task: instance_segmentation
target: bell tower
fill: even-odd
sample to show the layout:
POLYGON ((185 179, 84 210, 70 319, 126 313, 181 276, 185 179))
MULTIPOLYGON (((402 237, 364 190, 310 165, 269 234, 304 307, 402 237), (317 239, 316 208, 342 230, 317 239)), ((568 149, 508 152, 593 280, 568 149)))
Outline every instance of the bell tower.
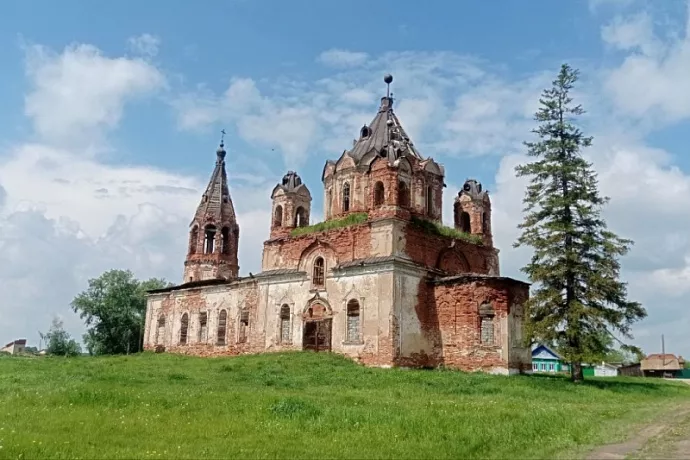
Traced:
POLYGON ((491 204, 487 190, 483 190, 481 183, 474 179, 467 179, 455 200, 454 207, 454 225, 456 229, 463 232, 481 236, 485 245, 493 247, 491 224, 491 204))
POLYGON ((215 167, 208 184, 203 194, 190 227, 188 252, 184 265, 184 277, 183 282, 188 282, 212 279, 224 279, 229 280, 236 279, 239 271, 238 258, 239 227, 236 221, 235 211, 228 187, 225 160, 226 153, 222 139, 216 153, 217 157, 215 167))
POLYGON ((271 238, 275 238, 286 236, 293 228, 308 226, 310 217, 310 209, 312 198, 308 189, 296 172, 289 170, 280 183, 275 186, 271 195, 272 205, 271 238))

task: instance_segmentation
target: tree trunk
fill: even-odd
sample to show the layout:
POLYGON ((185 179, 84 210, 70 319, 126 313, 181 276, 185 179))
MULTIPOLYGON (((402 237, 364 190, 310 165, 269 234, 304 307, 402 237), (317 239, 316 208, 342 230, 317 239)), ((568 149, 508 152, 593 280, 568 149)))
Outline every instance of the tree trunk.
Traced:
POLYGON ((575 362, 571 364, 571 381, 575 383, 578 383, 583 381, 584 379, 582 366, 580 362, 575 362))

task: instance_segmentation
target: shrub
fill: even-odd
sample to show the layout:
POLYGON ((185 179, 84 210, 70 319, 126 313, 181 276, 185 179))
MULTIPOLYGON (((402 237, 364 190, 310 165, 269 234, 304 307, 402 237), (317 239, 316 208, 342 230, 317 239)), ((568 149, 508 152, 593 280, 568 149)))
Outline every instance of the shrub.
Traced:
POLYGON ((291 231, 291 236, 300 236, 312 233, 321 232, 333 229, 349 227, 349 226, 361 224, 368 220, 368 214, 364 212, 350 214, 342 218, 329 220, 305 227, 297 227, 291 231))
POLYGON ((412 219, 412 224, 420 228, 426 232, 432 234, 444 236, 464 241, 472 244, 483 245, 483 240, 481 236, 463 232, 454 228, 443 225, 439 223, 423 219, 413 216, 412 219))

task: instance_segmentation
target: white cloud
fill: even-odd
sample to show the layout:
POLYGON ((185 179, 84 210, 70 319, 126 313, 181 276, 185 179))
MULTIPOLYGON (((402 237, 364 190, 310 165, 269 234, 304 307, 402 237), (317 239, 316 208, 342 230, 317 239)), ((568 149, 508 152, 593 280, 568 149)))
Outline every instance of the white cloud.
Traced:
POLYGON ((621 64, 608 73, 605 86, 611 95, 621 115, 663 122, 674 122, 690 116, 690 81, 687 77, 690 73, 690 31, 687 25, 687 20, 683 22, 684 28, 680 37, 663 40, 653 33, 652 21, 646 13, 638 13, 627 17, 618 17, 609 25, 602 29, 602 36, 608 43, 621 49, 630 51, 621 64))
MULTIPOLYGON (((139 278, 164 277, 174 282, 180 281, 187 242, 187 229, 207 179, 170 173, 153 167, 119 166, 101 163, 88 153, 92 145, 108 148, 100 134, 118 126, 128 102, 135 96, 145 96, 160 88, 164 81, 162 73, 150 64, 140 60, 104 57, 97 48, 87 45, 72 45, 59 54, 39 46, 27 48, 27 76, 31 79, 32 89, 26 100, 26 111, 42 138, 37 142, 18 144, 0 152, 0 296, 9 301, 0 303, 0 337, 11 339, 23 337, 38 341, 37 330, 45 331, 54 315, 63 316, 67 329, 79 339, 84 328, 81 320, 69 310, 69 304, 76 294, 87 287, 87 280, 111 268, 131 268, 139 278), (68 135, 82 134, 83 143, 65 142, 68 135)), ((260 270, 260 247, 269 230, 268 185, 257 173, 247 179, 229 173, 233 180, 231 194, 244 197, 235 204, 242 230, 240 253, 243 272, 260 270)), ((215 155, 209 151, 208 165, 212 167, 215 155)))
POLYGON ((318 61, 330 67, 355 67, 364 64, 368 58, 368 54, 363 52, 356 52, 339 49, 332 49, 323 52, 318 56, 318 61))
POLYGON ((234 123, 240 136, 247 141, 260 146, 277 148, 283 155, 287 167, 294 168, 300 166, 312 154, 324 155, 324 149, 339 151, 348 146, 363 124, 370 122, 386 89, 383 79, 385 73, 390 72, 394 75, 393 92, 402 96, 396 102, 398 114, 405 119, 404 125, 418 145, 433 144, 435 149, 454 154, 468 154, 502 153, 507 137, 497 136, 480 143, 470 143, 481 120, 472 120, 472 126, 455 124, 458 129, 446 129, 446 121, 452 112, 462 114, 462 107, 457 106, 457 94, 464 90, 470 91, 489 78, 477 60, 447 52, 403 52, 385 54, 376 58, 371 58, 360 68, 342 70, 326 78, 310 82, 281 80, 266 83, 260 88, 254 80, 243 78, 233 78, 224 94, 216 95, 202 87, 179 98, 173 104, 178 113, 178 124, 183 129, 196 129, 206 127, 218 121, 234 123))
POLYGON ((107 58, 93 45, 75 44, 65 48, 60 55, 40 45, 29 46, 26 50, 27 58, 27 75, 31 82, 31 89, 25 100, 25 113, 33 122, 36 131, 43 140, 57 145, 80 146, 97 141, 104 130, 115 127, 120 121, 125 103, 135 97, 150 93, 164 85, 165 79, 158 69, 141 59, 107 58))
POLYGON ((160 42, 160 38, 147 33, 141 35, 136 37, 131 37, 128 39, 128 43, 133 52, 148 57, 152 57, 158 54, 160 42))

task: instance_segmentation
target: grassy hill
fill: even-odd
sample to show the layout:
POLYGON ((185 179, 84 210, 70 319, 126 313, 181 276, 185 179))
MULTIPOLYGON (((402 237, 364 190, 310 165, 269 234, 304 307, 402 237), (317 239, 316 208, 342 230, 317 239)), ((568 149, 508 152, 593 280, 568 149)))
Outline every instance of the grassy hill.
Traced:
POLYGON ((599 379, 575 387, 562 378, 533 376, 503 377, 445 371, 364 368, 334 354, 286 353, 269 355, 208 359, 167 355, 90 358, 0 358, 0 458, 452 458, 550 458, 572 454, 583 446, 608 442, 625 435, 631 423, 644 421, 654 413, 690 398, 690 386, 653 380, 599 379))

